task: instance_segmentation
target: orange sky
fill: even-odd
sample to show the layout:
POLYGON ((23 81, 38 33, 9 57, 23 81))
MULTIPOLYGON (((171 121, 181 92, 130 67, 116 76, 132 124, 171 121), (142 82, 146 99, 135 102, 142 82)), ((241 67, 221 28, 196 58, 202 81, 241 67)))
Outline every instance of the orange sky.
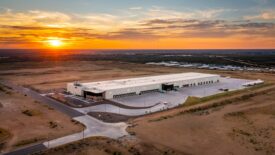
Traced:
POLYGON ((275 49, 274 40, 262 39, 257 39, 251 40, 235 38, 208 39, 203 39, 195 38, 187 39, 175 38, 173 39, 168 39, 146 40, 97 40, 99 39, 91 40, 87 40, 79 42, 70 41, 62 43, 61 47, 56 47, 51 45, 47 43, 39 42, 38 43, 34 42, 14 45, 13 44, 2 46, 3 48, 34 49, 49 49, 47 48, 56 49, 275 49))
POLYGON ((229 20, 219 20, 215 18, 220 11, 207 10, 198 14, 187 16, 183 13, 157 8, 154 10, 147 10, 147 15, 133 18, 108 14, 83 14, 83 15, 49 11, 43 11, 35 10, 23 11, 5 10, 0 13, 0 48, 23 48, 42 49, 47 48, 78 49, 257 49, 268 49, 275 48, 275 24, 269 20, 264 21, 254 20, 241 20, 237 21, 229 20))

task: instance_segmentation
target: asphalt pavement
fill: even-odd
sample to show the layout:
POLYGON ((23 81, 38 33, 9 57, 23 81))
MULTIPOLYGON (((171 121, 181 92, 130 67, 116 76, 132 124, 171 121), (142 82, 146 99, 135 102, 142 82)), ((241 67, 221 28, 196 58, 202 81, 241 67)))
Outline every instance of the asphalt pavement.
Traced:
MULTIPOLYGON (((17 91, 22 94, 27 95, 40 102, 43 104, 45 104, 67 115, 72 118, 75 117, 83 116, 84 114, 73 109, 57 101, 45 96, 43 96, 37 92, 34 91, 28 88, 24 88, 24 87, 13 84, 11 82, 5 81, 0 81, 0 83, 13 89, 13 90, 17 91)), ((39 143, 31 146, 24 147, 14 151, 3 154, 4 155, 25 155, 32 154, 36 152, 46 150, 47 148, 43 143, 39 143)))
MULTIPOLYGON (((86 115, 72 108, 46 96, 41 95, 37 92, 27 88, 13 84, 7 81, 0 81, 0 83, 8 87, 9 87, 18 92, 31 97, 36 100, 53 108, 58 111, 59 111, 69 116, 73 119, 78 121, 86 126, 86 128, 84 131, 84 138, 95 136, 103 136, 113 138, 118 138, 128 134, 126 130, 128 124, 124 123, 105 123, 94 118, 88 115, 86 115)), ((55 147, 72 142, 77 141, 83 138, 83 132, 79 132, 81 133, 77 133, 63 137, 52 140, 48 142, 40 143, 33 145, 24 147, 10 152, 2 154, 4 155, 27 155, 39 152, 39 151, 43 151, 47 149, 55 147)))
POLYGON ((27 147, 23 148, 7 153, 3 154, 4 155, 27 155, 35 153, 41 151, 45 150, 48 148, 42 143, 41 143, 27 147))
POLYGON ((83 116, 84 114, 78 111, 71 108, 70 107, 59 102, 46 96, 44 96, 35 91, 31 90, 31 89, 16 85, 11 83, 7 81, 0 81, 2 84, 12 88, 13 89, 23 94, 31 97, 36 100, 53 108, 56 110, 61 112, 67 115, 72 118, 74 117, 83 116))

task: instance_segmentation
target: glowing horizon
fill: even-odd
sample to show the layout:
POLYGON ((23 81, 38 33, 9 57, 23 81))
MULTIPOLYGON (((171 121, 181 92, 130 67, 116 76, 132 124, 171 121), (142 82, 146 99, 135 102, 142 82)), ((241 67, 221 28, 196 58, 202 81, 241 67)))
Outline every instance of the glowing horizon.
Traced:
POLYGON ((155 1, 133 1, 131 5, 127 3, 127 0, 123 0, 116 3, 108 0, 99 1, 95 0, 90 1, 86 0, 82 0, 78 2, 61 0, 55 3, 53 0, 47 0, 37 3, 37 1, 31 0, 26 4, 21 4, 22 2, 18 0, 1 0, 0 5, 0 48, 23 49, 21 48, 40 49, 54 48, 67 49, 275 49, 275 2, 267 0, 246 1, 244 0, 237 1, 233 0, 230 6, 225 0, 217 1, 207 1, 199 0, 192 2, 184 0, 172 0, 168 2, 163 0, 155 1))

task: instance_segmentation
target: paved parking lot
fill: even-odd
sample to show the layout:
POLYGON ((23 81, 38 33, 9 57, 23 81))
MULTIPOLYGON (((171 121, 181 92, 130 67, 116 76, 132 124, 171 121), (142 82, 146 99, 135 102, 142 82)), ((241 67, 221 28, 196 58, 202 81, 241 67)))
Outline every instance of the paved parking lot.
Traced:
POLYGON ((163 93, 157 92, 153 92, 140 95, 130 96, 113 99, 111 100, 113 101, 122 104, 130 106, 141 107, 154 106, 160 103, 170 103, 181 104, 186 98, 188 96, 177 91, 168 91, 170 92, 163 93))
POLYGON ((181 93, 189 96, 202 97, 204 97, 214 95, 222 92, 224 92, 218 89, 227 89, 230 91, 246 88, 241 85, 252 80, 239 79, 231 78, 221 78, 221 81, 218 83, 211 84, 198 86, 185 88, 179 90, 181 93))
POLYGON ((85 107, 93 105, 93 104, 96 102, 91 100, 85 99, 82 97, 80 97, 72 95, 65 95, 65 99, 66 99, 68 103, 70 103, 71 106, 76 107, 85 107))
POLYGON ((184 102, 187 96, 203 97, 212 95, 223 92, 224 91, 218 90, 221 89, 227 89, 230 91, 245 88, 241 85, 244 83, 251 81, 251 80, 238 79, 228 78, 222 78, 220 82, 218 83, 211 84, 192 87, 190 87, 182 88, 177 91, 171 91, 164 93, 156 92, 148 93, 140 95, 130 96, 119 98, 112 99, 112 101, 116 102, 130 106, 152 106, 156 104, 157 103, 161 103, 165 102, 175 104, 180 104, 184 102))

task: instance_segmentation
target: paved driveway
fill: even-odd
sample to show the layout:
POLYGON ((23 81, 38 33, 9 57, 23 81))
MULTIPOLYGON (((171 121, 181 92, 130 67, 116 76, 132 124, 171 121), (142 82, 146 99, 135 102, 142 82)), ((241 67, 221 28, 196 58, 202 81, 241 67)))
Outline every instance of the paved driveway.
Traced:
POLYGON ((87 115, 83 115, 85 116, 81 116, 73 118, 75 120, 80 122, 86 126, 86 129, 82 132, 70 135, 56 139, 46 142, 42 143, 48 148, 52 148, 55 147, 68 143, 80 140, 84 138, 96 136, 102 136, 116 139, 117 138, 127 135, 129 134, 126 132, 127 124, 125 123, 105 123, 87 115))

